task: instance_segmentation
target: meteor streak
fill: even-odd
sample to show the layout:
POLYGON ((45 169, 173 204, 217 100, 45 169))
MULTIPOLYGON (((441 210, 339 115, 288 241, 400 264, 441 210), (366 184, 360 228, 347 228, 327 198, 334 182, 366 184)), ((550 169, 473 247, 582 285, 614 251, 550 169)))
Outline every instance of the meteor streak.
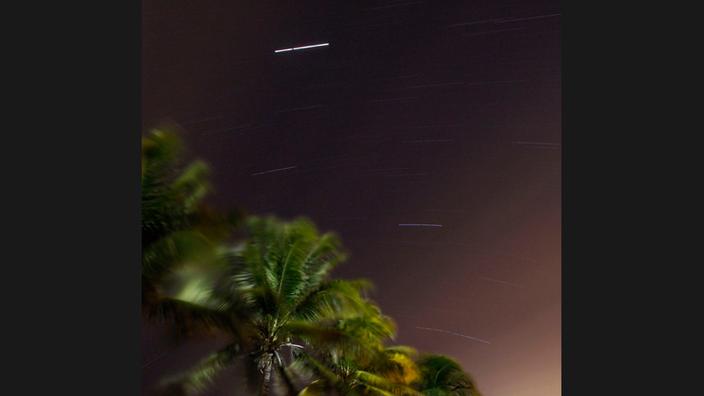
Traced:
POLYGON ((295 51, 313 48, 320 47, 329 46, 329 43, 320 43, 322 44, 317 44, 304 46, 288 48, 275 50, 274 53, 279 53, 286 52, 295 51))

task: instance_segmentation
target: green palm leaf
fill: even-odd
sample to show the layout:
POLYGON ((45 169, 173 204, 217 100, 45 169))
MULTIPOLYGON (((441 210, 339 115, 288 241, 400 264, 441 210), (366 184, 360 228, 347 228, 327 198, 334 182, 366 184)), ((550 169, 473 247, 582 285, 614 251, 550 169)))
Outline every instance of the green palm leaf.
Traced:
POLYGON ((201 393, 209 387, 215 380, 219 374, 232 364, 235 358, 240 354, 240 348, 236 345, 232 344, 208 356, 187 372, 175 377, 164 380, 162 386, 174 388, 175 384, 179 388, 187 395, 196 395, 201 393))
POLYGON ((460 364, 455 360, 445 356, 439 355, 427 355, 420 358, 417 363, 421 371, 422 375, 419 386, 422 393, 429 396, 481 396, 473 380, 468 374, 464 372, 460 364))

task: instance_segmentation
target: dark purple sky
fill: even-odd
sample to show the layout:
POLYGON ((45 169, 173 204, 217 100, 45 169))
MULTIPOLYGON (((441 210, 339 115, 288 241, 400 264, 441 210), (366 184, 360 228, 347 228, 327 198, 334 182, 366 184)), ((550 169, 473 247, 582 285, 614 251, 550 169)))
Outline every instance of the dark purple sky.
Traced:
MULTIPOLYGON (((456 357, 473 374, 485 396, 555 396, 560 393, 561 163, 560 9, 558 1, 216 1, 145 0, 143 17, 143 116, 145 128, 169 118, 185 127, 192 153, 213 164, 218 206, 241 206, 255 213, 273 213, 283 217, 308 215, 324 230, 338 231, 352 257, 336 271, 339 276, 372 278, 378 288, 374 298, 399 324, 399 343, 456 357), (274 54, 275 49, 326 42, 328 47, 274 54), (399 227, 407 223, 439 224, 443 227, 399 227), (490 342, 484 343, 449 333, 463 334, 490 342)), ((190 345, 191 351, 175 351, 146 368, 146 381, 185 362, 202 347, 190 345)), ((158 356, 162 349, 146 331, 144 345, 145 362, 158 356)))

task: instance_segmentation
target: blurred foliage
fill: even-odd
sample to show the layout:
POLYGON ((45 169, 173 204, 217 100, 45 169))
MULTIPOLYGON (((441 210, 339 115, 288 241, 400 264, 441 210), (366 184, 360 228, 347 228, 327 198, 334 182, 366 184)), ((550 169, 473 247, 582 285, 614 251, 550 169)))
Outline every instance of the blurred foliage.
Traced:
POLYGON ((319 356, 303 355, 291 366, 297 371, 308 372, 313 381, 302 390, 301 394, 310 395, 317 394, 321 395, 333 393, 344 395, 418 395, 422 394, 411 386, 418 379, 420 374, 414 360, 415 350, 409 347, 382 347, 367 350, 364 354, 348 355, 334 350, 316 354, 319 356))
POLYGON ((412 347, 387 345, 395 338, 396 326, 367 295, 373 286, 367 280, 332 279, 331 271, 346 259, 339 237, 331 233, 320 233, 313 223, 303 218, 285 221, 272 217, 243 216, 240 212, 222 214, 208 207, 204 200, 211 191, 208 167, 201 160, 183 164, 183 144, 177 132, 160 129, 149 133, 142 141, 142 308, 147 319, 169 323, 175 337, 218 333, 228 337, 229 343, 223 348, 208 355, 189 370, 165 379, 161 390, 168 395, 195 395, 203 393, 225 369, 241 361, 252 393, 292 395, 478 395, 471 379, 454 360, 438 355, 420 356, 412 347), (243 233, 236 242, 234 232, 243 233))
POLYGON ((182 141, 176 131, 157 129, 142 138, 142 166, 141 170, 142 212, 142 310, 149 319, 167 321, 173 325, 174 335, 180 337, 199 331, 208 331, 215 325, 227 325, 226 319, 201 307, 172 298, 173 290, 188 287, 188 283, 196 280, 191 277, 179 276, 180 271, 194 274, 199 271, 212 274, 213 270, 222 266, 224 259, 222 254, 226 241, 237 225, 241 216, 237 211, 223 215, 207 206, 203 201, 211 190, 208 165, 200 161, 183 164, 184 149, 182 141))
MULTIPOLYGON (((260 374, 260 394, 269 394, 277 376, 291 394, 297 387, 297 381, 292 377, 288 366, 298 355, 305 355, 310 351, 333 351, 350 356, 362 356, 383 346, 383 342, 394 336, 394 325, 390 318, 383 316, 378 307, 365 297, 365 292, 369 287, 369 282, 331 279, 330 271, 345 258, 339 240, 332 234, 320 234, 312 223, 301 218, 287 223, 274 218, 249 217, 245 223, 246 237, 245 243, 228 251, 227 270, 209 288, 208 306, 232 318, 231 343, 227 348, 240 351, 242 356, 255 364, 260 374)), ((198 392, 203 378, 210 380, 225 367, 215 353, 192 371, 177 378, 188 388, 198 392)), ((201 307, 200 301, 182 300, 186 303, 201 307)))
POLYGON ((462 368, 460 364, 453 359, 440 355, 427 355, 420 358, 417 363, 421 373, 421 377, 417 386, 426 396, 481 396, 473 380, 462 368))

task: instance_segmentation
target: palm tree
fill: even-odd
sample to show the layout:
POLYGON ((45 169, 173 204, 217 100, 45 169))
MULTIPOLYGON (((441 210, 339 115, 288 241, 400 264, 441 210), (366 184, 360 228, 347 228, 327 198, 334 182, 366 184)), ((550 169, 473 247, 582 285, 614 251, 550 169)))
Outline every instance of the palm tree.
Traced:
POLYGON ((474 383, 457 363, 443 356, 431 355, 414 362, 415 352, 408 347, 384 347, 394 336, 394 324, 364 295, 371 285, 365 281, 331 280, 330 271, 345 258, 339 240, 331 233, 320 235, 314 225, 302 219, 287 223, 271 218, 251 217, 246 223, 247 238, 243 244, 233 246, 228 241, 240 218, 239 214, 222 215, 211 210, 203 202, 210 190, 208 166, 198 160, 182 166, 183 144, 176 133, 156 129, 142 139, 142 308, 148 318, 169 319, 178 336, 204 331, 222 331, 230 337, 230 343, 207 357, 191 370, 170 381, 169 395, 198 393, 209 385, 215 377, 243 356, 251 378, 257 378, 260 395, 268 395, 278 379, 291 394, 307 395, 332 391, 342 395, 414 395, 411 385, 426 395, 477 395, 474 383))
POLYGON ((178 271, 190 271, 215 265, 221 262, 222 243, 232 231, 237 219, 236 215, 219 215, 203 204, 203 200, 211 190, 208 179, 209 173, 207 165, 198 160, 182 166, 183 143, 175 132, 156 129, 142 138, 142 164, 141 179, 142 201, 142 306, 144 314, 151 319, 170 319, 177 334, 190 333, 196 328, 207 329, 218 323, 222 324, 223 320, 212 312, 170 297, 171 290, 187 288, 188 277, 178 275, 178 271))
POLYGON ((417 363, 421 373, 421 377, 417 384, 418 389, 426 396, 481 396, 475 384, 470 375, 464 372, 460 364, 454 360, 448 357, 440 355, 427 355, 420 358, 417 363))
MULTIPOLYGON (((305 219, 299 219, 286 223, 273 218, 250 217, 246 222, 247 238, 244 243, 227 251, 228 272, 207 291, 209 307, 231 317, 235 327, 232 332, 232 342, 223 349, 210 355, 190 371, 175 378, 191 394, 200 392, 224 369, 234 363, 236 357, 241 356, 256 367, 259 375, 259 395, 269 395, 276 376, 283 382, 290 393, 297 393, 296 381, 287 367, 294 355, 332 350, 356 353, 367 347, 371 340, 383 338, 392 332, 392 322, 380 314, 378 308, 364 297, 364 293, 369 287, 368 281, 330 280, 330 271, 345 258, 339 240, 331 233, 320 235, 314 225, 305 219)), ((195 301, 185 301, 195 305, 201 305, 195 301)))

